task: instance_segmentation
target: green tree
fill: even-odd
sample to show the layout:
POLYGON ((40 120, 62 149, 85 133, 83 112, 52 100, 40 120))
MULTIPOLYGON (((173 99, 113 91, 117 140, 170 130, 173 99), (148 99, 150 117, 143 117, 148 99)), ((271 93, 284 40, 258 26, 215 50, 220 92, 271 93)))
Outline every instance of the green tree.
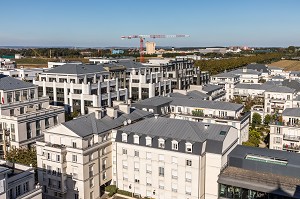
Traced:
POLYGON ((265 125, 269 125, 270 121, 271 123, 272 117, 272 116, 268 114, 267 114, 264 119, 264 123, 265 125))
POLYGON ((37 167, 37 156, 35 148, 30 149, 26 148, 17 148, 9 151, 6 156, 6 160, 10 161, 11 162, 18 163, 30 166, 31 164, 33 167, 37 167))
POLYGON ((261 124, 262 123, 262 119, 260 114, 256 113, 253 113, 252 118, 252 126, 254 127, 261 124))
POLYGON ((260 143, 260 139, 261 137, 259 132, 255 129, 250 129, 249 134, 249 138, 247 142, 243 142, 243 145, 247 146, 258 147, 260 143))

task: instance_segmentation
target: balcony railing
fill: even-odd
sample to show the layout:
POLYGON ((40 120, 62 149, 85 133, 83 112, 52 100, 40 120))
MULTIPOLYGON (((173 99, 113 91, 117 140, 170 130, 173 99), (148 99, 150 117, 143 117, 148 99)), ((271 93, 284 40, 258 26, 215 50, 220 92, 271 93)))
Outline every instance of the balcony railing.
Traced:
POLYGON ((283 144, 283 148, 284 150, 288 150, 299 151, 300 150, 300 146, 299 145, 295 145, 293 146, 285 144, 284 146, 283 144))
POLYGON ((284 134, 283 137, 284 140, 298 141, 300 141, 300 136, 296 136, 288 135, 284 134))

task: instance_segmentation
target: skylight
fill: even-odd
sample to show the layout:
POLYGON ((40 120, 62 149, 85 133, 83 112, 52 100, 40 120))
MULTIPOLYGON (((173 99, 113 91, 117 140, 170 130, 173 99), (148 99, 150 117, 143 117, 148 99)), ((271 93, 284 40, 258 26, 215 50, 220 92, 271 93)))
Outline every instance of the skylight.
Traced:
POLYGON ((289 164, 287 160, 280 159, 275 157, 267 157, 258 155, 254 155, 250 154, 245 157, 245 159, 250 160, 261 162, 272 164, 285 165, 289 164))

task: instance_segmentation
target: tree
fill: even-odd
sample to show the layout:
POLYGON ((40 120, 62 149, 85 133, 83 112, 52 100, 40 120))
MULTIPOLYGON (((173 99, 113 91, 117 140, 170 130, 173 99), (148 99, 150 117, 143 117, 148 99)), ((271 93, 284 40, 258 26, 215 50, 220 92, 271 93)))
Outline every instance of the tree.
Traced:
POLYGON ((37 167, 37 156, 35 148, 30 149, 26 148, 15 148, 17 149, 12 149, 8 152, 6 156, 6 160, 7 160, 14 163, 18 163, 30 166, 30 165, 33 167, 37 167))
POLYGON ((268 114, 267 114, 264 119, 264 123, 265 125, 269 125, 270 121, 271 123, 272 117, 272 116, 268 114))
POLYGON ((261 137, 259 132, 255 129, 250 129, 249 134, 249 138, 247 142, 243 142, 243 145, 247 146, 258 147, 260 143, 260 139, 261 137))
POLYGON ((252 118, 252 126, 254 127, 261 124, 262 123, 262 119, 260 114, 256 113, 253 113, 252 118))

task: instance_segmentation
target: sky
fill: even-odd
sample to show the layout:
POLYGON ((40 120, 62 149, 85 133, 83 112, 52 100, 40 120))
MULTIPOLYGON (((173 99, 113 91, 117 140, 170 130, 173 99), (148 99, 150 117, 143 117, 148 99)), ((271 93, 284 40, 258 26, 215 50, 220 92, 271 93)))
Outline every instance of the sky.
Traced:
POLYGON ((286 47, 292 45, 300 46, 300 0, 150 0, 59 0, 20 0, 8 1, 0 0, 1 4, 6 6, 0 9, 1 22, 0 35, 0 46, 66 46, 89 47, 108 47, 112 46, 129 47, 138 47, 139 39, 121 40, 121 36, 140 34, 189 34, 190 38, 175 38, 148 40, 156 42, 157 46, 191 47, 220 46, 228 46, 279 47, 286 47))

